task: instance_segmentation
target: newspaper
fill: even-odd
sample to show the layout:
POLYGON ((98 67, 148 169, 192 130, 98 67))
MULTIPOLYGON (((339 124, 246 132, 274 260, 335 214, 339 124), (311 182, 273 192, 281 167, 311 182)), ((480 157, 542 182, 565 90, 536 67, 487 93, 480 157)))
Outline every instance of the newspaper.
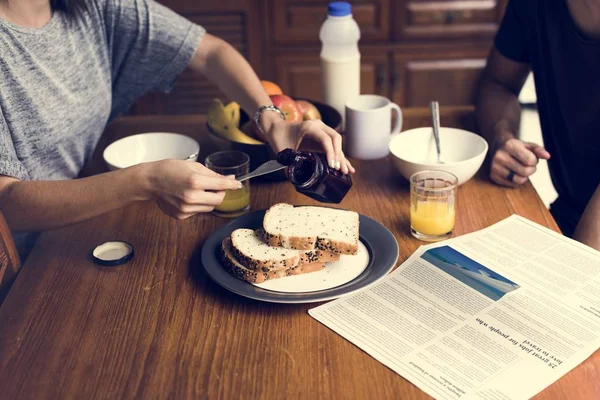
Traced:
POLYGON ((386 278, 372 287, 310 310, 309 314, 433 397, 439 399, 484 399, 488 400, 529 399, 582 362, 600 347, 600 253, 521 217, 513 216, 480 231, 421 248, 386 278))

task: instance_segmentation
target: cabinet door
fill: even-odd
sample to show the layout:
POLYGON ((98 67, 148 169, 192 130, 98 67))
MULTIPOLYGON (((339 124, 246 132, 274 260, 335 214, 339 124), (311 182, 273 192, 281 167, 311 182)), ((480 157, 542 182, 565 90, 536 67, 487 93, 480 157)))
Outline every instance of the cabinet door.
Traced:
POLYGON ((400 105, 406 107, 427 107, 430 102, 435 100, 439 102, 441 106, 458 106, 474 104, 476 90, 481 73, 485 66, 488 49, 451 52, 433 48, 424 53, 411 54, 407 52, 399 52, 393 55, 393 98, 400 105))
MULTIPOLYGON (((307 43, 316 44, 319 40, 319 34, 320 28, 327 16, 327 6, 330 0, 270 0, 273 32, 272 33, 274 42, 280 44, 307 43)), ((362 40, 389 39, 390 0, 362 0, 352 2, 352 14, 361 29, 361 36, 362 40)))
MULTIPOLYGON (((203 27, 211 34, 222 38, 232 45, 249 60, 255 70, 260 74, 261 70, 262 51, 258 24, 259 20, 256 14, 260 11, 252 8, 252 0, 240 0, 228 1, 224 4, 203 2, 194 2, 183 0, 159 0, 163 4, 203 27)), ((180 76, 171 92, 167 94, 159 93, 150 93, 143 97, 136 103, 134 110, 136 114, 201 114, 206 112, 213 98, 219 98, 225 101, 226 97, 213 83, 198 73, 187 70, 180 76)))
MULTIPOLYGON (((477 132, 477 127, 474 106, 464 106, 452 107, 442 106, 440 109, 440 119, 442 126, 467 130, 473 132, 477 132)), ((403 108, 403 122, 402 131, 423 127, 431 126, 431 113, 429 107, 420 107, 416 108, 403 108)))
POLYGON ((486 39, 492 38, 497 30, 505 5, 505 0, 452 0, 446 1, 418 0, 408 0, 402 3, 398 2, 396 6, 397 22, 394 34, 397 39, 438 39, 442 40, 459 38, 486 39))
MULTIPOLYGON (((323 99, 322 90, 322 84, 320 60, 318 55, 298 54, 278 55, 275 61, 277 82, 285 93, 294 97, 302 97, 319 101, 323 99)), ((386 55, 365 55, 363 54, 361 58, 361 93, 366 94, 374 94, 389 95, 389 86, 388 84, 390 77, 388 65, 388 59, 386 55)))

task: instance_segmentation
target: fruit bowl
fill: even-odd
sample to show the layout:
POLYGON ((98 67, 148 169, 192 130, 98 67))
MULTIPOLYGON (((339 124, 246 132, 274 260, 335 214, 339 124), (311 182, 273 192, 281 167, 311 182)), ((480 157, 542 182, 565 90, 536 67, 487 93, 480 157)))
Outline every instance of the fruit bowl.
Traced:
MULTIPOLYGON (((253 170, 265 162, 275 158, 275 154, 267 143, 249 143, 228 139, 218 134, 207 123, 207 130, 212 141, 219 151, 228 150, 234 150, 243 152, 249 155, 250 159, 250 169, 253 170)), ((339 112, 330 106, 316 101, 308 100, 315 106, 321 115, 323 122, 337 131, 340 132, 342 118, 339 112)), ((261 178, 268 180, 280 180, 285 179, 285 173, 281 172, 265 175, 261 178)), ((249 116, 242 110, 240 110, 239 126, 244 126, 249 120, 249 116)), ((294 98, 297 100, 306 100, 304 99, 294 98)))

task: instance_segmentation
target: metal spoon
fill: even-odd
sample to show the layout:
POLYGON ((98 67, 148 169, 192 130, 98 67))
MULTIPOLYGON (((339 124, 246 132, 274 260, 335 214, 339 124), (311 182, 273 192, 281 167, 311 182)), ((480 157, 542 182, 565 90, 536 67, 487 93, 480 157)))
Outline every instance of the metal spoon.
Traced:
POLYGON ((439 136, 440 121, 439 110, 439 104, 437 101, 433 101, 430 105, 432 115, 433 129, 434 137, 436 146, 437 154, 437 163, 440 164, 445 164, 441 159, 440 137, 439 136))
POLYGON ((283 169, 287 167, 276 160, 271 160, 264 163, 258 167, 250 173, 241 176, 235 179, 241 182, 256 177, 272 173, 283 169))

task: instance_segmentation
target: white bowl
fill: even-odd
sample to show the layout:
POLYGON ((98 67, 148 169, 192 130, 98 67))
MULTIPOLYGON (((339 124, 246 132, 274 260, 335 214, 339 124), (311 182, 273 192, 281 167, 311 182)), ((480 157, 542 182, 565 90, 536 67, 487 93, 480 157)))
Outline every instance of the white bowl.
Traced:
POLYGON ((487 142, 480 136, 468 131, 452 128, 440 128, 441 159, 445 164, 437 164, 437 154, 432 127, 425 127, 410 130, 392 135, 389 147, 399 172, 408 180, 412 174, 426 170, 441 170, 454 174, 458 179, 460 185, 465 183, 475 175, 480 168, 485 158, 488 148, 487 142))
POLYGON ((142 163, 157 161, 167 159, 176 159, 190 161, 196 161, 199 153, 199 144, 193 139, 184 135, 172 133, 156 132, 132 135, 119 140, 111 144, 104 150, 103 155, 105 162, 110 170, 115 170, 125 168, 142 163))

